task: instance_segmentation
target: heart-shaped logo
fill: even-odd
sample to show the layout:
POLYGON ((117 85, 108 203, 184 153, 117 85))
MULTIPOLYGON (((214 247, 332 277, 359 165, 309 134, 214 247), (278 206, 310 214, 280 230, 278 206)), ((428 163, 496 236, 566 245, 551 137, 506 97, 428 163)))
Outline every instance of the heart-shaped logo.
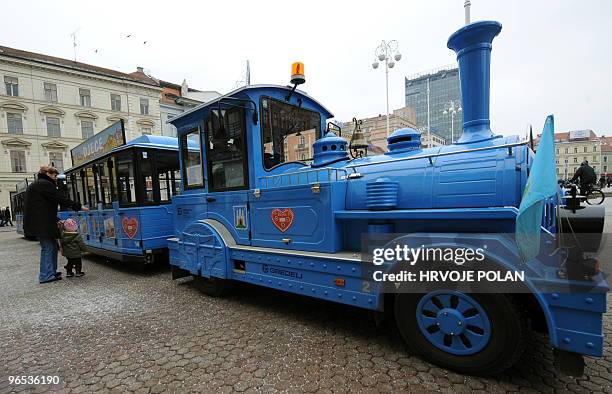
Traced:
POLYGON ((294 219, 294 214, 292 210, 288 208, 289 209, 279 209, 277 208, 271 211, 271 219, 276 228, 283 232, 287 231, 292 224, 294 219))
POLYGON ((124 232, 130 239, 134 238, 137 233, 139 225, 138 220, 134 217, 124 217, 122 220, 122 227, 124 232))

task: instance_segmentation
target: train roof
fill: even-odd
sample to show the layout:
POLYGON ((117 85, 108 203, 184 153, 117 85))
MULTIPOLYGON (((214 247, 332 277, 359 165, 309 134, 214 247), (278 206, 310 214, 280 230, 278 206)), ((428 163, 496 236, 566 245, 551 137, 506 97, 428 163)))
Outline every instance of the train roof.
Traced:
MULTIPOLYGON (((250 85, 241 87, 215 99, 199 105, 181 114, 174 117, 166 122, 175 125, 175 122, 188 116, 194 113, 216 104, 222 99, 230 97, 234 97, 243 93, 260 90, 278 89, 288 92, 292 90, 292 86, 288 86, 269 84, 260 84, 256 85, 250 85)), ((296 89, 294 94, 298 94, 308 99, 320 107, 325 111, 328 118, 332 118, 334 114, 315 99, 303 91, 296 89)))
MULTIPOLYGON (((152 135, 143 135, 128 142, 124 145, 119 146, 107 152, 101 156, 83 163, 77 166, 68 169, 63 172, 72 172, 76 169, 86 166, 92 162, 97 161, 114 153, 129 149, 138 147, 152 149, 169 150, 178 151, 178 139, 175 137, 160 136, 152 135)), ((198 147, 194 146, 189 147, 195 149, 198 147)))

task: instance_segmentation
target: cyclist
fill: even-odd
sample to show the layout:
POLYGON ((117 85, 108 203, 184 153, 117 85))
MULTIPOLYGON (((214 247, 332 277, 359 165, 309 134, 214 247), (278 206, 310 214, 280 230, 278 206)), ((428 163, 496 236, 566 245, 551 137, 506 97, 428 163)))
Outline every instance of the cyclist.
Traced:
POLYGON ((580 195, 586 196, 587 192, 592 188, 593 184, 595 184, 597 180, 594 169, 589 165, 587 160, 583 161, 571 180, 573 182, 580 178, 580 195))

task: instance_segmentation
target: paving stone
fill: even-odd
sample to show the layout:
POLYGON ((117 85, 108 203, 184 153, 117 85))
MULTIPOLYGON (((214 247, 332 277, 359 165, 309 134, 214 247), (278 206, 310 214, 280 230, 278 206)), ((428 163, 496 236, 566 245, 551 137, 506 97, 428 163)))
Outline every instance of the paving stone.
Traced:
POLYGON ((535 333, 529 340, 525 354, 516 366, 499 376, 486 378, 465 376, 434 366, 407 352, 394 325, 376 327, 369 312, 250 286, 238 286, 228 298, 207 298, 186 280, 172 282, 167 267, 152 267, 146 272, 118 263, 108 263, 97 257, 85 256, 86 277, 41 286, 36 283, 39 246, 8 232, 0 232, 0 339, 0 370, 7 375, 58 375, 63 384, 56 386, 12 386, 0 375, 0 392, 154 392, 321 392, 441 392, 445 393, 552 392, 612 392, 612 312, 605 314, 606 352, 603 359, 587 358, 585 376, 579 379, 558 375, 552 363, 552 354, 545 336, 535 333))

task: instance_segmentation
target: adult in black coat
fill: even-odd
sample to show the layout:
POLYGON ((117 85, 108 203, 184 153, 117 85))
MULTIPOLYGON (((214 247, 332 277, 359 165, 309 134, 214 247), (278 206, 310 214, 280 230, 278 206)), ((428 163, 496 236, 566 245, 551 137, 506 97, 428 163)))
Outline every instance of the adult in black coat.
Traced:
POLYGON ((39 283, 52 282, 61 279, 61 273, 57 273, 57 258, 58 246, 57 239, 61 237, 58 226, 59 218, 57 217, 58 205, 69 207, 77 211, 82 209, 88 211, 87 207, 81 207, 80 203, 72 201, 57 189, 57 180, 58 170, 49 166, 42 166, 37 176, 38 179, 29 185, 25 194, 24 217, 23 228, 26 237, 36 237, 40 240, 41 249, 39 283))
POLYGON ((14 225, 12 221, 12 217, 11 212, 9 207, 6 207, 5 211, 4 212, 4 219, 7 226, 8 226, 10 222, 10 226, 14 226, 14 225))

